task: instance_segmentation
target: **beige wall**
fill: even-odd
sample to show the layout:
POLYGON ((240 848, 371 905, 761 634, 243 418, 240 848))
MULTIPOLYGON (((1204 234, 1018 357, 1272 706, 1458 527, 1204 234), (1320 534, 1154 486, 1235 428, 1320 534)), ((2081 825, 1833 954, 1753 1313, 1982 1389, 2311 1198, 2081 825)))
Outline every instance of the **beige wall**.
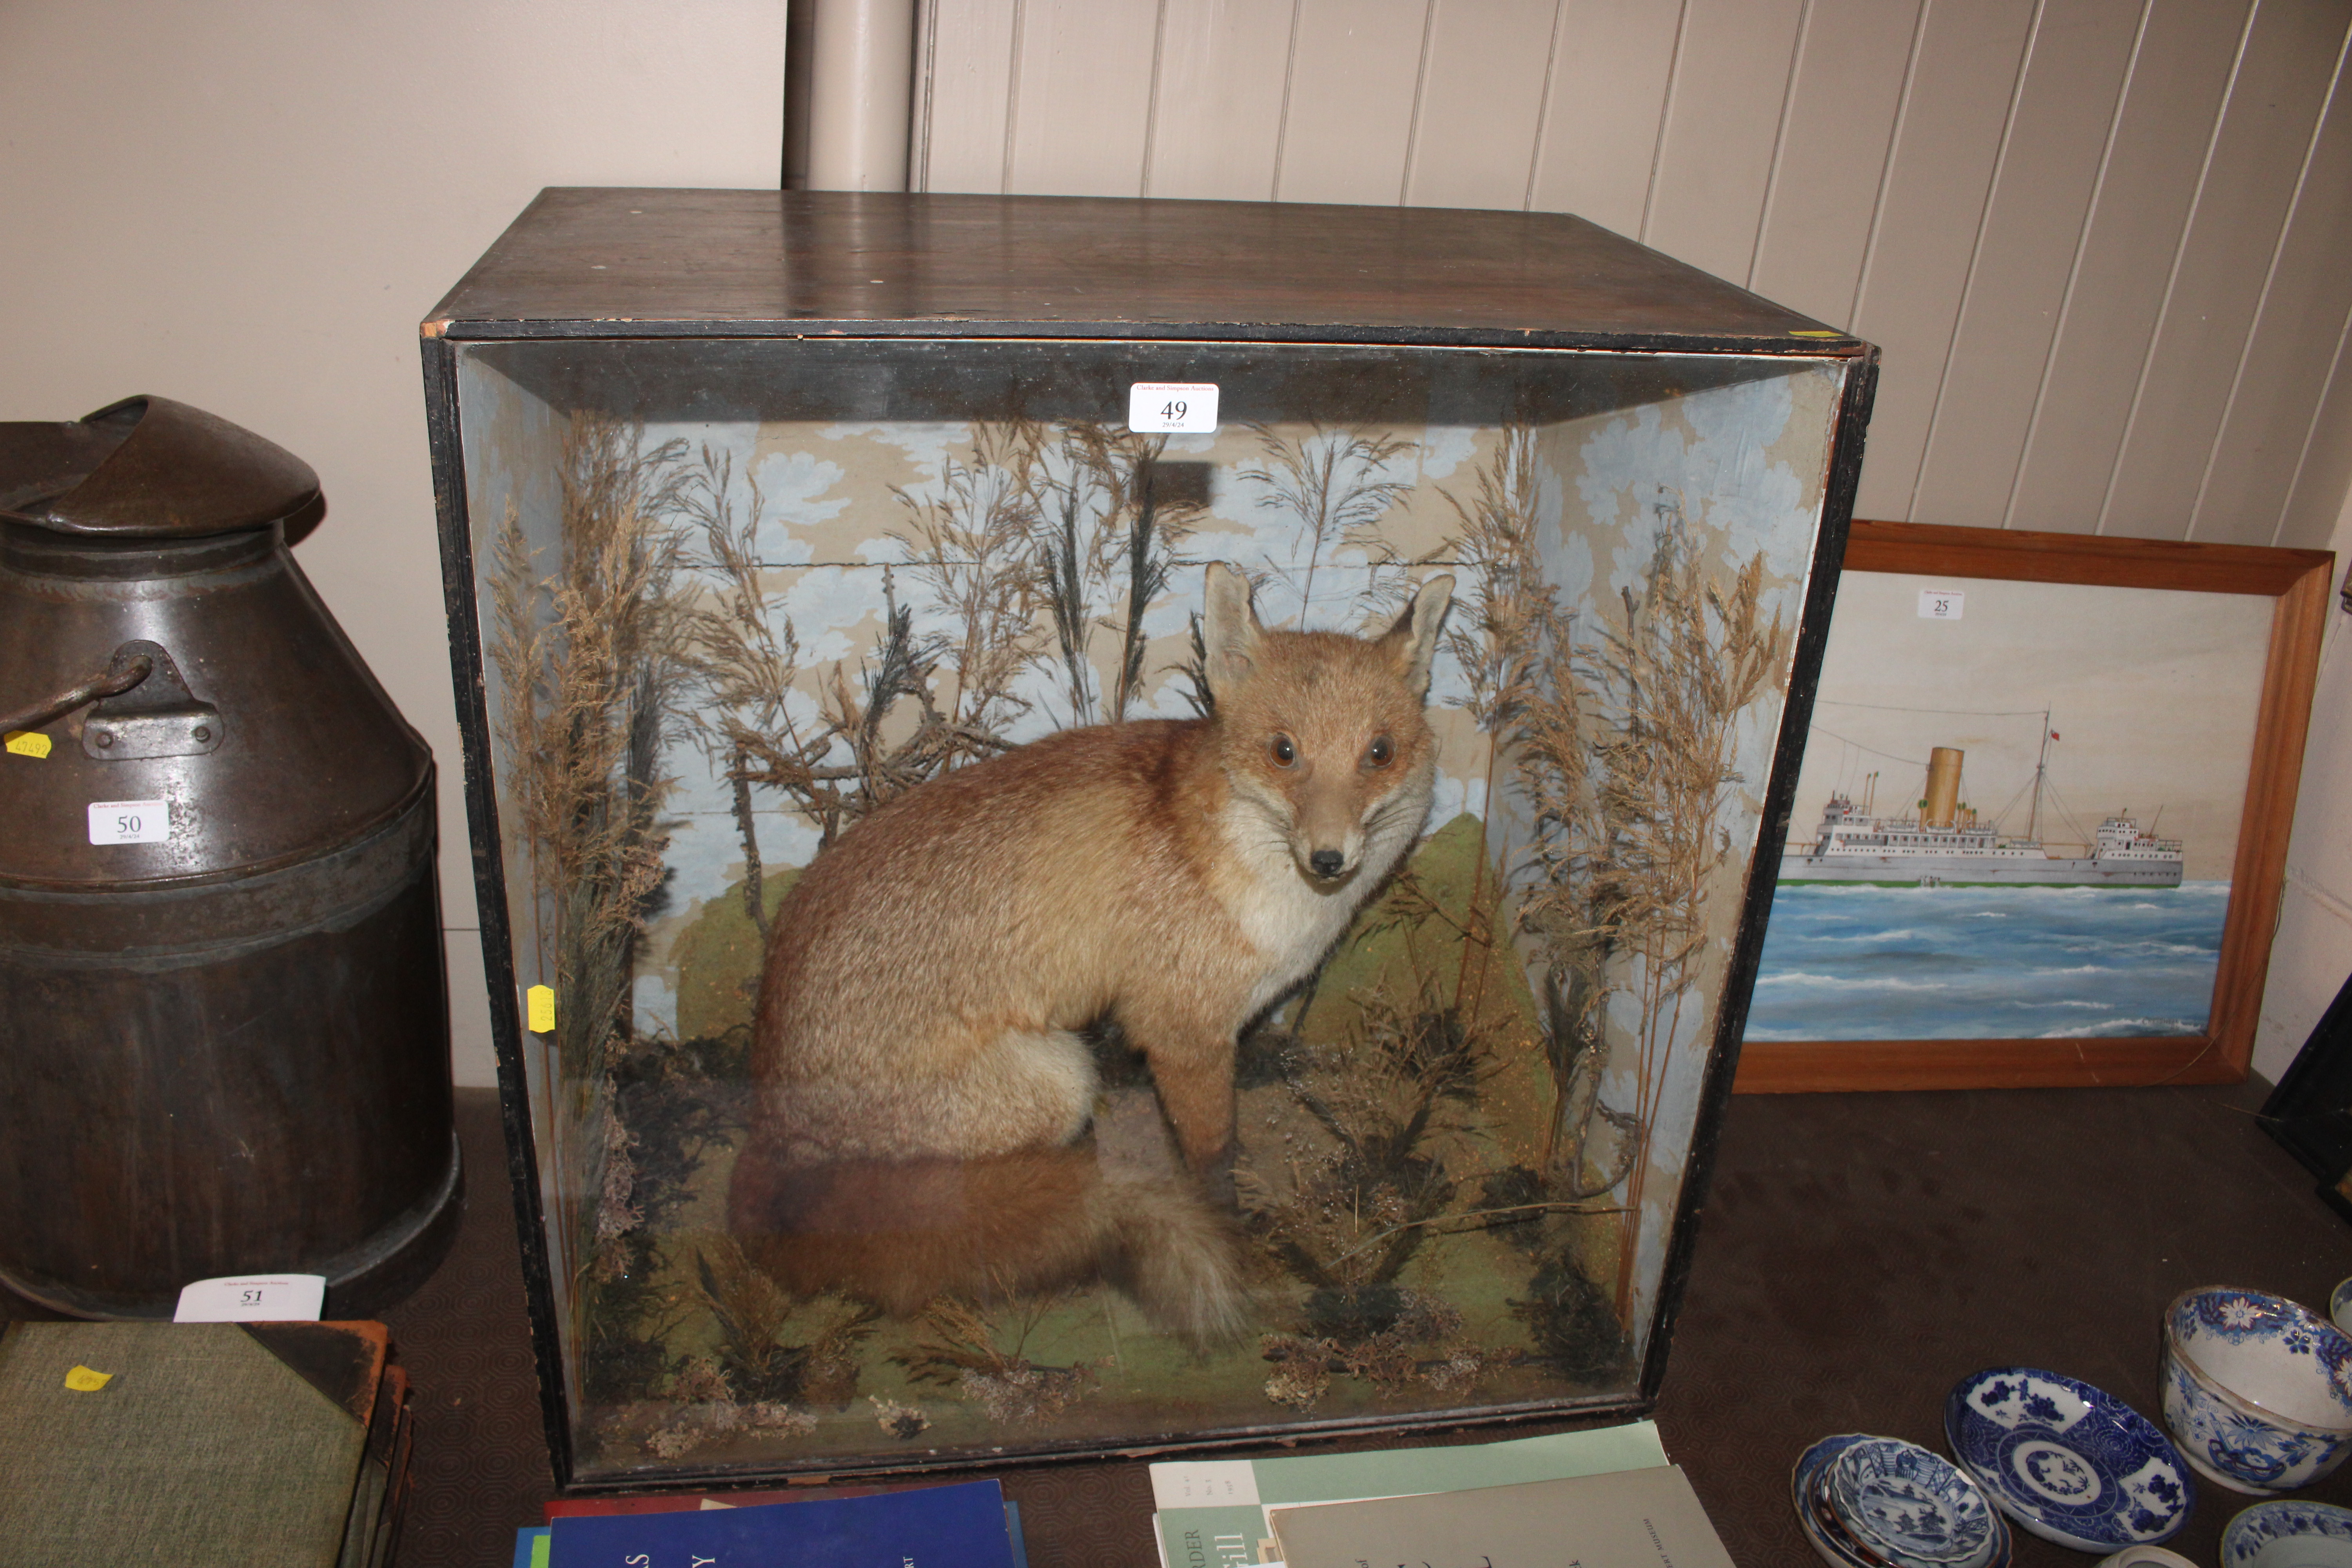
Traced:
POLYGON ((416 321, 538 190, 548 184, 775 184, 780 165, 783 0, 385 0, 373 5, 251 0, 213 6, 137 0, 11 0, 0 5, 0 419, 68 419, 134 392, 173 395, 245 425, 301 455, 320 472, 331 511, 297 556, 440 763, 443 886, 460 1081, 493 1082, 453 712, 416 346, 416 321))
POLYGON ((2352 472, 2352 376, 2337 372, 2352 286, 2352 110, 2339 84, 2352 4, 2340 0, 931 0, 915 159, 919 188, 1569 209, 1880 343, 1885 363, 1858 510, 1876 518, 2261 543, 2324 544, 2352 472))

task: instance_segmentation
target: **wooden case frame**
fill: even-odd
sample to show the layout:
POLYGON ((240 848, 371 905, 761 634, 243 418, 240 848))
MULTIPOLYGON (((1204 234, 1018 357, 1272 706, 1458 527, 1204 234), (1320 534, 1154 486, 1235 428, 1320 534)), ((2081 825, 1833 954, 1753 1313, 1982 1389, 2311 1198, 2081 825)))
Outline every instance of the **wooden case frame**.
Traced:
POLYGON ((2247 1074, 2275 925, 2334 561, 2328 552, 2126 539, 1856 520, 1848 539, 1845 571, 2251 595, 2272 600, 2273 607, 2226 919, 2208 1025, 2202 1035, 2052 1040, 2022 1038, 1784 1040, 1746 1042, 1735 1085, 1738 1093, 2040 1087, 2108 1087, 2241 1081, 2247 1074))
MULTIPOLYGON (((551 1270, 549 1156, 537 1141, 530 1048, 513 942, 478 579, 481 520, 474 516, 461 359, 478 345, 699 345, 906 339, 988 347, 1044 340, 1581 351, 1605 364, 1647 354, 1724 354, 1822 362, 1840 374, 1814 534, 1799 586, 1785 701, 1769 740, 1770 786, 1759 785, 1762 821, 1787 818, 1876 380, 1872 346, 1566 215, 1093 199, 623 189, 546 191, 422 325, 425 383, 477 880, 512 1185, 552 1468, 559 1486, 585 1491, 791 1474, 845 1475, 1103 1455, 1102 1442, 1066 1442, 929 1459, 905 1453, 749 1466, 689 1461, 617 1473, 583 1462, 551 1270)), ((1645 1411, 1656 1397, 1690 1262, 1780 849, 1762 835, 1737 910, 1717 1016, 1710 1022, 1647 1335, 1633 1385, 1601 1401, 1480 1405, 1444 1423, 1645 1411)), ((1435 1415, 1283 1420, 1269 1411, 1263 1422, 1140 1445, 1157 1451, 1431 1426, 1435 1415)))

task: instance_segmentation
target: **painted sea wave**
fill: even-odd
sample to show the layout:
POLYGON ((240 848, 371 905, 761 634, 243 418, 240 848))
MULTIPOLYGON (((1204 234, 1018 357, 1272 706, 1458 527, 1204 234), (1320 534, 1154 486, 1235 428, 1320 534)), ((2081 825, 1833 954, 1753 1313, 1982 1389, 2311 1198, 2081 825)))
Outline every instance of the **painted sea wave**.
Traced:
POLYGON ((1887 888, 1829 884, 1777 888, 1745 1036, 1749 1040, 2070 1037, 2199 1034, 2207 1023, 2230 888, 2228 882, 2185 882, 2178 888, 1887 888))

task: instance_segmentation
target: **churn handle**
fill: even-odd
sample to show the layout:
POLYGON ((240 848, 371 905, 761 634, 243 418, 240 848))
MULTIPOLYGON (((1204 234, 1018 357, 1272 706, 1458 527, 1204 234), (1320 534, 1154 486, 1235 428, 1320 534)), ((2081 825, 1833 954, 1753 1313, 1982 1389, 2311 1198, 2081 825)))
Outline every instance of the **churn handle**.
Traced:
POLYGON ((152 658, 143 653, 126 654, 119 648, 106 668, 71 688, 19 710, 0 715, 0 732, 38 729, 91 702, 131 689, 148 678, 155 666, 152 658))

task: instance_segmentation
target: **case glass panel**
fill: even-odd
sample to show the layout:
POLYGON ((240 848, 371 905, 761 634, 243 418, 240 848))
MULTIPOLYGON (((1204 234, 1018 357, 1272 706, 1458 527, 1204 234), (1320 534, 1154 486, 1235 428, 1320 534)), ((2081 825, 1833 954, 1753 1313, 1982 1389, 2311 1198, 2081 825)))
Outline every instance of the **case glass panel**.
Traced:
POLYGON ((539 1326, 557 1338, 578 1478, 900 1466, 1630 1404, 1659 1325, 1678 1194, 1744 932, 1741 921, 1848 363, 1824 359, 1194 342, 699 340, 461 343, 458 412, 499 854, 485 876, 511 938, 488 954, 526 1026, 500 1046, 535 1155, 548 1261, 539 1326), (1250 644, 1262 657, 1221 666, 1233 617, 1202 616, 1217 562, 1244 574, 1264 628, 1375 636, 1403 619, 1383 687, 1358 645, 1250 644), (1213 431, 1144 436, 1128 426, 1135 383, 1215 386, 1213 431), (1320 785, 1276 751, 1356 726, 1404 753, 1306 757, 1320 785), (1074 727, 1164 722, 1142 752, 1053 741, 1074 727), (1426 805, 1410 651, 1428 638, 1426 805), (1317 874, 1315 825, 1338 811, 1341 877, 1317 874), (1412 622, 1423 584, 1453 578, 1442 630, 1412 622), (1251 994, 1236 1044, 1214 1039, 1237 984, 1251 994))

